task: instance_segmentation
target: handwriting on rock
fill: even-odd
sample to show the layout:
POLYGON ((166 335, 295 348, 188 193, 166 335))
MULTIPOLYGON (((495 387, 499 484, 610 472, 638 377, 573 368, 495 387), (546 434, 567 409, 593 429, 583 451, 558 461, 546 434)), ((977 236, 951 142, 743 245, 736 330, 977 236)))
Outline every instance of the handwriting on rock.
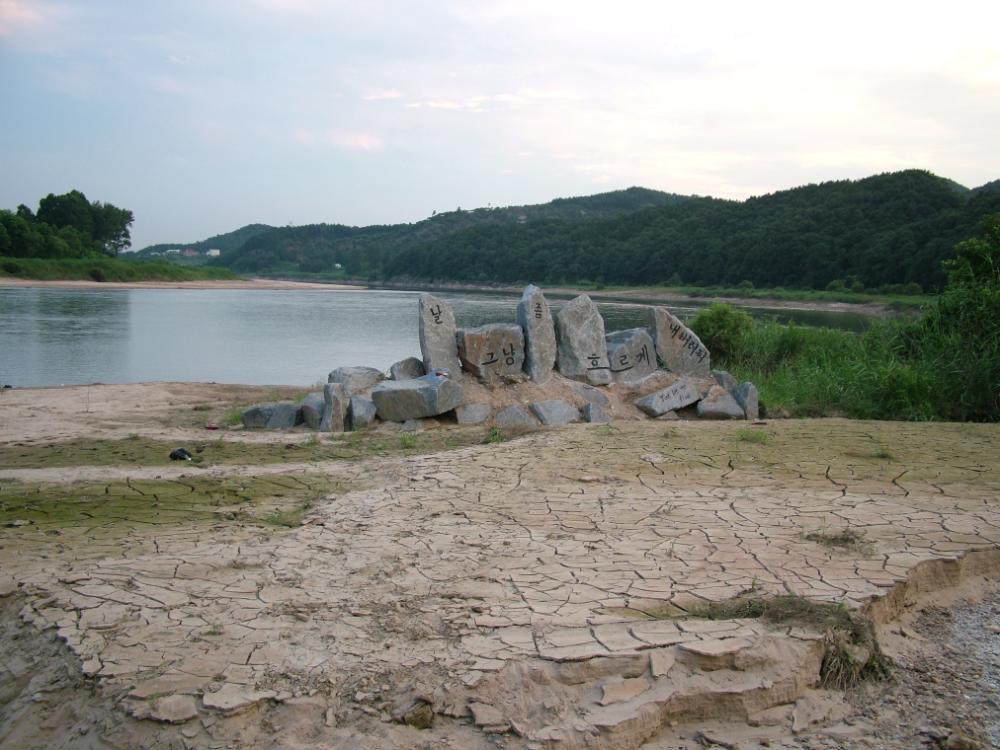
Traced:
POLYGON ((543 311, 542 304, 539 300, 534 303, 534 319, 542 319, 543 315, 543 311))
POLYGON ((609 366, 600 364, 602 357, 597 354, 586 355, 590 364, 587 371, 598 370, 610 370, 609 366))
POLYGON ((703 362, 708 355, 707 351, 700 345, 695 335, 678 323, 673 323, 669 326, 671 333, 671 338, 678 338, 683 345, 683 348, 688 350, 693 357, 697 357, 699 363, 703 362))
POLYGON ((435 324, 442 324, 442 309, 440 305, 436 306, 438 307, 430 306, 429 311, 432 316, 434 320, 435 324))
POLYGON ((610 366, 611 371, 616 373, 623 372, 630 370, 637 366, 650 363, 650 355, 647 344, 643 344, 640 350, 635 357, 635 363, 632 362, 631 353, 627 350, 622 351, 616 356, 618 367, 610 366))

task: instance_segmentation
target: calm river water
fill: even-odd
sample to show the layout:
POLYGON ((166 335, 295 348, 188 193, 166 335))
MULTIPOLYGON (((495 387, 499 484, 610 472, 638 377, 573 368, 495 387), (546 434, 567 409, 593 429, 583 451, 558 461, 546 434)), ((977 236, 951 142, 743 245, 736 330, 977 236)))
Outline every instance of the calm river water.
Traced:
MULTIPOLYGON (((416 313, 419 293, 402 291, 103 289, 0 288, 0 384, 27 386, 166 380, 233 383, 310 385, 325 380, 330 369, 346 365, 367 365, 385 369, 401 358, 419 354, 416 313)), ((454 309, 460 328, 494 322, 514 322, 518 296, 505 294, 441 293, 454 309)), ((643 306, 623 303, 599 303, 609 331, 645 324, 643 306)), ((823 313, 790 313, 802 323, 857 328, 864 324, 860 316, 823 313)), ((675 308, 686 318, 695 308, 675 308)), ((552 299, 554 309, 563 301, 552 299)))

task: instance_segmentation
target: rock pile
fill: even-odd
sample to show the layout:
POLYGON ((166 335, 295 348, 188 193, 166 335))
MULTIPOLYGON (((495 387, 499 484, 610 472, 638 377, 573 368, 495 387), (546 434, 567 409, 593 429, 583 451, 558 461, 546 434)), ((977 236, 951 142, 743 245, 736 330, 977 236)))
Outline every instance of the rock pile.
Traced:
POLYGON ((629 400, 629 412, 659 419, 675 419, 682 415, 713 419, 758 419, 758 393, 752 383, 739 383, 728 373, 711 370, 711 355, 695 333, 664 307, 650 307, 647 326, 607 333, 596 304, 585 294, 565 303, 554 316, 542 291, 534 285, 527 287, 517 306, 517 324, 492 324, 471 328, 457 328, 453 311, 446 302, 430 294, 421 294, 418 305, 420 358, 410 357, 392 365, 387 375, 371 367, 340 367, 330 372, 323 390, 308 394, 299 404, 289 402, 255 405, 242 414, 245 428, 291 428, 303 423, 311 429, 332 432, 363 429, 378 421, 403 423, 447 414, 460 424, 478 424, 490 421, 501 429, 523 430, 582 421, 605 424, 617 410, 612 401, 629 400), (482 403, 469 395, 477 389, 518 388, 533 386, 523 403, 482 403), (546 391, 566 394, 565 398, 537 397, 546 391))

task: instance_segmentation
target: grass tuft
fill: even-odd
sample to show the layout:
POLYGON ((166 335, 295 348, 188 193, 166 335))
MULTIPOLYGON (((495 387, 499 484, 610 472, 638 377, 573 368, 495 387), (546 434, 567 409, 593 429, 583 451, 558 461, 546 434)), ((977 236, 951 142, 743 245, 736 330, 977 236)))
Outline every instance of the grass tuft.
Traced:
POLYGON ((766 431, 759 429, 739 429, 736 434, 737 441, 755 444, 766 444, 769 440, 769 436, 766 431))

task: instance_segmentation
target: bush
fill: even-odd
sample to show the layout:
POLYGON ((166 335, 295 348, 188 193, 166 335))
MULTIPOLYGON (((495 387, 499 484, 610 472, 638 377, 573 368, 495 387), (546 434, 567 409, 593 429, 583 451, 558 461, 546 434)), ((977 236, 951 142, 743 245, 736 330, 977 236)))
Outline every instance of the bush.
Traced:
POLYGON ((696 314, 690 325, 714 358, 725 360, 731 358, 739 349, 741 340, 749 333, 753 326, 753 321, 748 313, 723 303, 714 303, 696 314))

